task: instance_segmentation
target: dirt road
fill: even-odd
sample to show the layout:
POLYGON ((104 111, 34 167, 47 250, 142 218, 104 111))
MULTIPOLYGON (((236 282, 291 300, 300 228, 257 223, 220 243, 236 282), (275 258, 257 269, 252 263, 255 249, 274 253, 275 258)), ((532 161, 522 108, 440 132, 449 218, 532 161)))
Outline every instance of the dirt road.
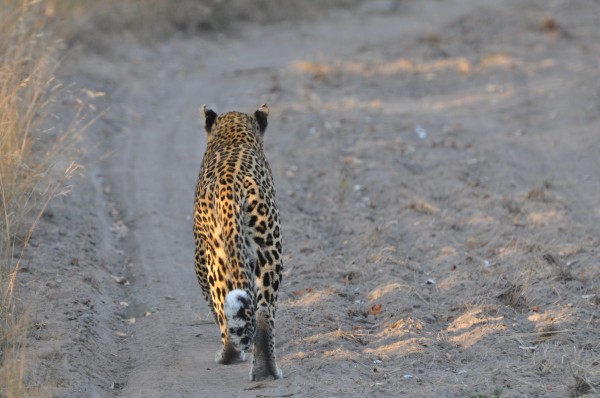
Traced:
POLYGON ((67 62, 68 77, 98 94, 95 107, 107 110, 85 138, 88 163, 72 194, 56 201, 44 217, 22 279, 22 291, 31 295, 34 325, 29 342, 30 382, 58 397, 186 397, 555 396, 595 394, 599 389, 600 206, 600 8, 592 1, 581 1, 574 8, 566 1, 432 1, 373 2, 352 11, 339 11, 316 21, 244 27, 230 37, 178 38, 146 49, 125 39, 108 54, 82 54, 67 62), (220 340, 193 274, 192 197, 205 143, 198 108, 205 102, 218 112, 232 110, 252 111, 266 101, 271 111, 265 146, 274 174, 285 239, 285 271, 277 323, 277 344, 284 380, 248 383, 249 364, 222 366, 212 362, 220 340))

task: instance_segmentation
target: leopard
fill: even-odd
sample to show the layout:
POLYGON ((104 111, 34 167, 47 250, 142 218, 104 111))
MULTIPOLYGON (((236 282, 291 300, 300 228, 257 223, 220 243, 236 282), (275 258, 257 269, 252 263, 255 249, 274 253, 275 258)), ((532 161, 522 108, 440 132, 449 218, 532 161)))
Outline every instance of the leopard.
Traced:
POLYGON ((283 264, 280 220, 271 170, 263 150, 263 139, 268 123, 269 107, 265 103, 251 114, 234 111, 218 114, 204 105, 201 107, 207 144, 195 191, 194 212, 195 271, 202 293, 219 328, 222 346, 215 355, 215 362, 226 365, 245 361, 247 352, 252 348, 253 357, 250 373, 250 381, 282 378, 283 374, 276 361, 274 328, 278 294, 282 281, 283 264))

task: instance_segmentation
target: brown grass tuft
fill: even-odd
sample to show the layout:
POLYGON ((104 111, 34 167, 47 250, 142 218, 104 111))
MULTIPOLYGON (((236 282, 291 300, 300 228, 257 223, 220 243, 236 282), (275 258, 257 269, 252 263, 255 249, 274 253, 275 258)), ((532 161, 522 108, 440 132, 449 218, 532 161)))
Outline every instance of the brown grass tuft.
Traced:
POLYGON ((567 389, 568 397, 574 398, 584 396, 598 396, 600 393, 600 358, 596 358, 591 360, 582 360, 578 354, 571 365, 572 375, 573 378, 567 389))
POLYGON ((519 275, 512 283, 508 283, 497 297, 505 304, 517 310, 525 310, 529 307, 530 301, 528 296, 532 277, 532 271, 530 268, 525 275, 519 275))
POLYGON ((27 337, 28 322, 23 310, 16 307, 15 290, 21 257, 42 214, 49 201, 61 191, 65 179, 70 177, 78 168, 75 164, 60 164, 57 160, 67 146, 65 137, 81 126, 77 122, 68 127, 68 134, 51 128, 50 106, 54 97, 58 95, 60 86, 54 78, 57 44, 48 26, 48 9, 50 2, 35 2, 24 0, 3 0, 0 9, 0 397, 19 397, 25 394, 25 354, 24 343, 27 337))

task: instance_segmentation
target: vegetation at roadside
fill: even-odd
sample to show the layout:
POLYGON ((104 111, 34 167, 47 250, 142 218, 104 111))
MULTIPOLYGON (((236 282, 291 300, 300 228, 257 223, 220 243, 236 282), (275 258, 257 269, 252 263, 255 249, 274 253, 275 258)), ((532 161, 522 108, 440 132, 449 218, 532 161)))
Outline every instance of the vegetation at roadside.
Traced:
POLYGON ((66 137, 76 131, 79 125, 75 123, 59 130, 51 112, 52 105, 62 93, 62 87, 55 77, 59 44, 52 32, 50 23, 55 3, 29 0, 0 0, 0 397, 19 397, 25 395, 25 357, 24 344, 27 337, 28 323, 25 310, 18 305, 17 279, 23 253, 27 246, 36 225, 49 201, 63 189, 65 179, 69 178, 77 168, 73 162, 65 161, 61 156, 68 147, 66 137))

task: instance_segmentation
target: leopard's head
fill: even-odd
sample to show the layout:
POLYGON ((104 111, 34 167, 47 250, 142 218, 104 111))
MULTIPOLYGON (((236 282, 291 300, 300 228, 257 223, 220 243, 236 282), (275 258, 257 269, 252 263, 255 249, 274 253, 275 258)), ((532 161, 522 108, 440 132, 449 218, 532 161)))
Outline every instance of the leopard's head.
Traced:
POLYGON ((215 112, 204 105, 201 108, 201 113, 204 119, 204 126, 208 141, 223 135, 233 135, 239 133, 251 132, 260 143, 262 140, 268 124, 268 118, 269 110, 268 105, 264 104, 252 114, 247 114, 239 112, 229 112, 219 115, 215 112))

